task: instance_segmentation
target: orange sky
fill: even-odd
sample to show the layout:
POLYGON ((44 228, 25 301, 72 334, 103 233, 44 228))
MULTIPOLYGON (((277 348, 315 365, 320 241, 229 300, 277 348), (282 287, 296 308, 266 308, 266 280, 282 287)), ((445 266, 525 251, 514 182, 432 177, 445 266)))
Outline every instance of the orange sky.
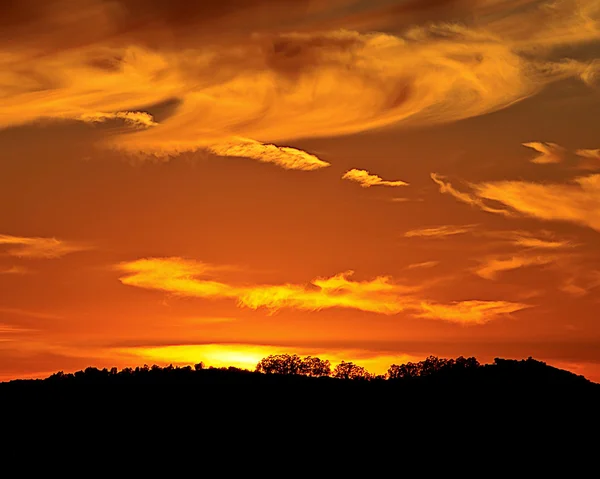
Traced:
POLYGON ((253 368, 262 356, 284 352, 357 362, 375 373, 384 373, 389 365, 433 356, 477 356, 480 361, 533 357, 600 382, 600 136, 600 0, 227 0, 195 2, 184 0, 25 0, 0 4, 0 380, 96 367, 204 363, 253 368))

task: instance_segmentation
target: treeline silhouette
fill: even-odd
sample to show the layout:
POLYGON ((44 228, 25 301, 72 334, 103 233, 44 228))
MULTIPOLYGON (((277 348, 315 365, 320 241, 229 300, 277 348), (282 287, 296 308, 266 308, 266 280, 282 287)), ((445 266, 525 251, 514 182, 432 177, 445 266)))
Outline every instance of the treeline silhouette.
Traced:
POLYGON ((496 358, 492 364, 482 364, 474 357, 450 359, 431 356, 422 361, 398 365, 392 364, 384 375, 371 374, 363 367, 351 362, 342 361, 332 369, 330 361, 311 356, 301 357, 297 355, 282 354, 269 356, 260 360, 254 371, 231 367, 206 367, 201 361, 193 366, 145 366, 118 370, 117 367, 100 369, 92 367, 73 373, 58 372, 44 379, 16 380, 0 383, 0 392, 5 392, 26 389, 62 389, 87 385, 98 385, 102 386, 154 384, 210 386, 231 384, 256 385, 301 385, 304 389, 323 390, 357 388, 375 391, 392 390, 415 391, 437 388, 468 390, 540 390, 557 387, 575 392, 600 391, 600 386, 579 375, 553 367, 535 359, 517 360, 496 358))

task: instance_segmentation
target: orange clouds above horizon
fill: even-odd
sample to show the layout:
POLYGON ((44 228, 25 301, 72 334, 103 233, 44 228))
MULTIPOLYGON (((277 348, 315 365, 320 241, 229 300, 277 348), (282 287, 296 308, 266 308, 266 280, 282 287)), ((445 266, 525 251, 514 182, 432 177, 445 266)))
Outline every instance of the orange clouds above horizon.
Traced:
POLYGON ((488 301, 474 300, 442 304, 437 304, 419 299, 417 295, 422 288, 418 286, 406 286, 395 283, 389 277, 380 277, 364 281, 351 280, 352 270, 326 278, 317 278, 304 285, 287 284, 277 285, 233 285, 203 278, 212 275, 214 266, 180 258, 148 258, 120 264, 117 269, 127 274, 119 279, 126 285, 159 290, 178 295, 200 298, 227 299, 236 299, 239 305, 254 309, 265 308, 272 312, 287 308, 314 311, 331 308, 349 308, 367 312, 391 315, 407 311, 412 312, 417 311, 417 316, 432 319, 439 319, 464 324, 482 324, 503 314, 512 313, 528 307, 524 304, 504 301, 488 301))

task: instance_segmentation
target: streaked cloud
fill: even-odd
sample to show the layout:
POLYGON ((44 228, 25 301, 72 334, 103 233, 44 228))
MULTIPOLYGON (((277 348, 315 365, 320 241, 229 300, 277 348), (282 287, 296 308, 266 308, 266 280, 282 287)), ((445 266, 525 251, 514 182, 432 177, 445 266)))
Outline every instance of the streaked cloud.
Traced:
POLYGON ((600 149, 580 149, 575 152, 577 156, 581 158, 580 162, 578 166, 580 170, 588 170, 592 171, 596 170, 600 170, 600 149))
POLYGON ((439 191, 444 194, 448 194, 454 197, 460 201, 480 209, 487 212, 499 214, 506 216, 511 216, 514 214, 508 210, 499 209, 491 207, 485 204, 481 199, 474 195, 462 192, 453 187, 450 182, 445 181, 445 178, 435 173, 431 173, 432 180, 440 187, 439 191))
POLYGON ((251 140, 241 140, 237 143, 228 143, 209 146, 208 150, 220 156, 241 157, 252 159, 267 163, 273 163, 285 169, 294 170, 312 171, 330 166, 330 164, 320 159, 316 156, 295 148, 263 144, 259 142, 251 140))
POLYGON ((515 231, 489 231, 484 233, 485 237, 498 238, 504 240, 513 245, 530 249, 555 250, 575 247, 577 245, 570 240, 559 239, 553 234, 547 231, 533 232, 519 230, 515 231))
POLYGON ((273 313, 285 308, 312 311, 317 311, 332 308, 346 308, 375 313, 393 315, 402 312, 430 319, 437 319, 466 324, 481 324, 497 316, 523 309, 524 305, 517 303, 477 300, 446 304, 424 301, 416 296, 421 288, 394 283, 390 277, 380 276, 370 280, 352 281, 352 270, 329 277, 317 278, 306 284, 252 285, 233 285, 208 279, 216 271, 211 265, 175 257, 169 258, 148 258, 119 264, 116 269, 127 274, 118 279, 126 285, 158 290, 182 296, 211 299, 230 299, 237 300, 238 305, 255 309, 265 308, 273 313), (459 317, 464 312, 464 321, 459 317))
POLYGON ((369 173, 367 170, 351 169, 344 174, 341 178, 358 183, 364 188, 375 186, 387 186, 391 187, 408 186, 408 183, 398 180, 392 181, 384 180, 380 177, 374 174, 369 173))
POLYGON ((513 270, 525 267, 546 265, 553 262, 556 258, 550 255, 536 255, 518 254, 520 255, 515 255, 497 258, 497 257, 486 258, 479 267, 475 271, 476 274, 483 278, 491 280, 497 279, 499 273, 513 270))
POLYGON ((6 267, 0 266, 0 274, 11 274, 20 275, 29 274, 31 271, 27 268, 20 266, 12 265, 14 266, 6 267))
POLYGON ((600 161, 600 149, 578 149, 580 150, 576 150, 576 154, 581 157, 586 158, 598 160, 600 161))
POLYGON ((483 183, 474 186, 475 193, 479 198, 496 201, 509 207, 525 216, 533 217, 544 220, 556 220, 574 223, 600 231, 600 175, 591 175, 577 178, 569 183, 559 184, 535 183, 524 181, 506 181, 483 183))
POLYGON ((592 270, 585 270, 583 271, 577 271, 577 274, 567 276, 560 287, 562 291, 574 297, 580 298, 586 296, 593 290, 600 287, 600 271, 592 270))
POLYGON ((432 178, 440 187, 440 192, 449 194, 461 201, 486 211, 510 217, 521 216, 526 216, 549 221, 565 221, 588 227, 600 231, 600 217, 597 213, 600 209, 600 175, 596 174, 576 178, 568 183, 536 183, 525 181, 507 181, 487 182, 470 185, 472 192, 466 193, 456 190, 450 184, 443 181, 436 175, 432 173, 432 178), (508 209, 491 208, 484 201, 493 201, 505 205, 508 209))
POLYGON ((273 312, 286 308, 314 311, 336 307, 349 308, 385 314, 395 314, 406 309, 407 298, 416 288, 394 284, 389 277, 379 277, 365 281, 353 281, 351 271, 326 278, 317 278, 305 285, 286 284, 278 285, 258 285, 254 286, 232 285, 210 280, 205 277, 214 271, 210 266, 193 261, 177 258, 149 258, 121 264, 118 269, 128 274, 119 279, 123 284, 151 289, 156 289, 180 295, 204 298, 224 298, 237 300, 239 305, 254 309, 265 308, 273 312))
MULTIPOLYGON (((345 0, 318 3, 309 0, 272 2, 252 1, 202 2, 192 8, 178 0, 157 8, 156 2, 85 0, 78 2, 63 0, 60 8, 33 8, 30 2, 6 12, 3 31, 4 41, 0 56, 0 127, 20 125, 43 119, 77 119, 91 122, 119 119, 138 128, 121 135, 110 134, 106 142, 113 147, 150 154, 168 155, 201 149, 247 150, 250 158, 266 160, 291 169, 314 169, 324 166, 315 158, 274 145, 295 139, 345 135, 391 125, 420 125, 454 121, 497 111, 538 93, 550 82, 576 77, 591 85, 598 69, 595 60, 553 61, 551 52, 554 47, 597 41, 599 10, 595 1, 566 0, 545 8, 532 1, 527 9, 518 4, 477 1, 469 4, 463 23, 431 22, 403 29, 403 35, 383 33, 375 25, 389 23, 378 4, 359 12, 373 20, 371 32, 353 31, 345 0), (139 109, 141 105, 156 105, 175 98, 180 104, 169 116, 157 122, 139 109), (252 139, 259 145, 237 145, 236 138, 252 139), (242 18, 253 18, 251 25, 242 18)), ((394 6, 404 12, 394 17, 400 21, 415 12, 427 11, 418 1, 394 6)))
POLYGON ((432 268, 440 264, 440 262, 438 261, 426 261, 428 262, 424 262, 411 264, 406 268, 409 269, 423 269, 432 268))
POLYGON ((70 253, 86 250, 91 248, 89 246, 68 242, 54 238, 34 237, 23 237, 0 234, 0 249, 3 246, 7 247, 6 251, 9 255, 17 257, 34 259, 51 258, 58 258, 70 253))
POLYGON ((409 238, 414 237, 441 238, 449 236, 467 233, 472 231, 477 225, 444 225, 442 226, 411 230, 404 233, 404 236, 409 238))
POLYGON ((484 324, 498 318, 524 309, 530 307, 528 304, 503 301, 483 301, 473 300, 471 301, 465 301, 448 304, 440 304, 422 303, 423 312, 417 314, 418 317, 432 319, 437 319, 466 325, 475 324, 484 324))
POLYGON ((124 111, 126 112, 103 113, 99 112, 82 114, 79 118, 82 121, 90 123, 101 123, 113 120, 122 120, 127 124, 139 128, 148 128, 158 125, 150 114, 146 112, 132 111, 124 111))
POLYGON ((566 151, 566 149, 555 143, 533 142, 523 143, 523 146, 530 148, 538 152, 540 154, 531 160, 532 163, 541 164, 551 164, 563 162, 566 151))

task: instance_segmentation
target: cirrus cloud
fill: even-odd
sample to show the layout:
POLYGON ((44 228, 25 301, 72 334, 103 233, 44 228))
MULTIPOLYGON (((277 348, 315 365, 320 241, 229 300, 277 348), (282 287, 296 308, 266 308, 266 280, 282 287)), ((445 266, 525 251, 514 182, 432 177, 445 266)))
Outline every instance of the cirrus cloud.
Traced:
POLYGON ((532 163, 541 164, 548 164, 559 163, 563 161, 566 149, 557 144, 553 143, 533 142, 523 143, 523 146, 530 148, 538 152, 540 154, 531 160, 532 163))
POLYGON ((443 320, 464 324, 481 324, 501 316, 523 309, 528 306, 520 303, 476 300, 445 304, 423 301, 415 295, 422 288, 398 284, 389 277, 381 276, 365 281, 352 280, 353 271, 348 271, 329 277, 316 278, 306 284, 250 285, 224 283, 211 278, 220 268, 203 263, 176 257, 164 258, 145 258, 117 265, 117 270, 125 274, 118 279, 124 284, 142 288, 162 291, 181 296, 209 299, 224 299, 237 300, 237 305, 254 309, 264 308, 273 313, 285 308, 312 311, 334 308, 345 308, 380 314, 393 315, 403 312, 425 318, 443 320))
POLYGON ((377 175, 369 173, 367 170, 351 169, 345 173, 341 178, 358 183, 364 188, 368 188, 374 186, 387 186, 391 187, 408 186, 408 183, 398 180, 392 181, 384 180, 377 175))
MULTIPOLYGON (((598 2, 567 0, 543 9, 538 2, 526 2, 530 9, 512 2, 495 4, 490 14, 490 1, 474 1, 464 23, 428 22, 396 34, 350 30, 353 22, 346 23, 349 1, 317 2, 313 0, 266 2, 262 0, 211 2, 194 5, 179 0, 159 6, 157 2, 83 0, 79 2, 60 0, 56 6, 34 7, 31 1, 2 12, 4 41, 0 50, 0 127, 21 125, 45 118, 91 121, 119 119, 138 128, 108 137, 107 144, 120 149, 163 155, 203 149, 224 151, 248 149, 248 144, 235 144, 235 139, 253 142, 250 157, 293 169, 299 164, 318 169, 320 160, 274 145, 295 139, 345 135, 396 124, 416 125, 455 121, 502 109, 541 91, 546 84, 566 78, 579 77, 590 83, 596 69, 594 61, 555 61, 551 54, 554 47, 595 41, 598 37, 598 2), (169 116, 157 122, 144 111, 174 98, 179 103, 169 116), (313 30, 310 25, 325 18, 330 20, 313 30), (533 15, 543 15, 544 22, 531 22, 533 15)), ((402 13, 428 10, 415 1, 401 6, 402 13)))
POLYGON ((0 234, 0 247, 5 246, 9 247, 5 250, 9 255, 24 258, 38 259, 43 258, 58 258, 70 253, 91 249, 87 246, 53 238, 35 237, 23 237, 0 234))

